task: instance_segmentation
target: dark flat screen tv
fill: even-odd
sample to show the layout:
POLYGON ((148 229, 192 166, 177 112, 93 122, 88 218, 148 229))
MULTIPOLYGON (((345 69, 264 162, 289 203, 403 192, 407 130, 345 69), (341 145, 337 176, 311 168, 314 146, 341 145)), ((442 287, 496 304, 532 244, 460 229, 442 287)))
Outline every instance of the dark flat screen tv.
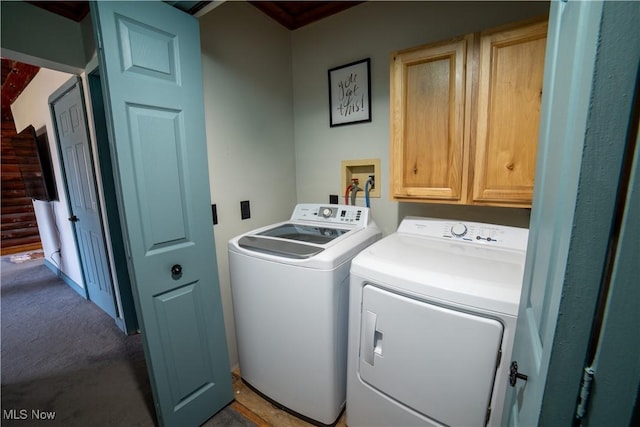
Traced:
POLYGON ((19 169, 24 183, 27 196, 35 200, 48 201, 58 200, 58 196, 46 129, 45 127, 37 130, 31 125, 24 130, 12 138, 12 143, 18 162, 19 169))

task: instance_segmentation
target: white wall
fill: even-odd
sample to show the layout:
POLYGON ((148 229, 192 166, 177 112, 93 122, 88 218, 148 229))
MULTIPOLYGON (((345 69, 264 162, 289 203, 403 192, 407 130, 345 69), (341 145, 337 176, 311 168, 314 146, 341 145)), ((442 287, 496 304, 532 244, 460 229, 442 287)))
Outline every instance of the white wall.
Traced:
POLYGON ((67 219, 70 215, 60 167, 60 161, 54 129, 49 108, 48 97, 73 76, 66 73, 42 68, 21 94, 11 106, 17 132, 21 131, 28 126, 33 125, 36 130, 46 126, 59 201, 46 202, 40 201, 34 201, 34 208, 44 252, 45 258, 49 261, 78 285, 84 287, 77 249, 71 224, 67 219))
POLYGON ((426 215, 528 226, 529 210, 398 203, 389 200, 389 55, 392 51, 447 38, 547 13, 549 3, 373 2, 368 2, 298 30, 290 32, 245 2, 226 2, 200 18, 207 139, 208 143, 212 202, 217 204, 219 223, 215 228, 217 255, 225 321, 231 364, 238 364, 228 266, 227 241, 234 236, 257 227, 283 220, 289 216, 295 203, 328 201, 329 194, 340 194, 341 160, 372 158, 381 158, 382 177, 378 177, 383 197, 371 201, 374 218, 386 234, 394 231, 400 219, 406 215, 426 215), (329 128, 327 69, 367 57, 372 59, 372 123, 329 128), (251 200, 252 219, 240 221, 239 204, 241 200, 251 200))
POLYGON ((395 231, 400 220, 406 215, 417 215, 443 217, 528 226, 529 210, 406 203, 398 203, 389 199, 389 74, 390 52, 441 40, 548 13, 548 2, 411 2, 371 1, 292 32, 292 40, 297 202, 315 202, 328 200, 329 194, 341 194, 341 160, 377 158, 381 160, 382 177, 376 177, 376 184, 381 191, 381 199, 371 199, 372 215, 385 234, 395 231), (371 57, 372 122, 330 128, 329 121, 327 69, 371 57))
POLYGON ((59 201, 50 202, 34 201, 34 207, 45 258, 76 284, 84 288, 80 262, 71 225, 67 219, 70 215, 61 171, 56 139, 48 104, 48 97, 75 74, 81 74, 96 49, 93 40, 91 23, 89 15, 80 23, 53 14, 27 3, 18 1, 3 1, 1 5, 2 31, 2 56, 43 67, 29 85, 11 106, 16 126, 20 131, 32 123, 36 129, 46 125, 59 201))
POLYGON ((217 206, 219 224, 214 227, 220 283, 229 353, 232 367, 238 364, 228 265, 227 242, 232 237, 258 227, 285 220, 290 216, 296 201, 295 165, 294 152, 290 32, 245 2, 227 2, 201 18, 200 22, 206 126, 210 173, 211 199, 217 206), (240 204, 241 200, 250 200, 251 218, 247 220, 240 219, 240 204))

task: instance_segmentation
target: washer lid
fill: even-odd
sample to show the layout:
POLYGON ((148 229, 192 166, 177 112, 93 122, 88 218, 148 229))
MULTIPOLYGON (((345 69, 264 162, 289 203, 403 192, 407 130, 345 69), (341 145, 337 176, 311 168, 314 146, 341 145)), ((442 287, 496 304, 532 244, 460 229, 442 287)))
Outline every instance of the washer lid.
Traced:
POLYGON ((249 250, 272 254, 288 258, 299 259, 303 259, 311 257, 321 252, 325 249, 325 245, 351 231, 351 229, 324 227, 326 226, 315 226, 306 224, 284 223, 274 227, 255 233, 257 234, 243 236, 238 241, 239 246, 249 250))
POLYGON ((506 314, 517 315, 524 268, 525 252, 508 249, 467 244, 461 242, 397 233, 390 235, 364 250, 353 260, 351 272, 374 282, 380 282, 412 294, 473 307, 478 307, 506 314))
POLYGON ((296 241, 320 244, 325 244, 341 236, 351 230, 342 228, 334 228, 323 226, 316 226, 290 223, 286 223, 276 227, 257 233, 256 236, 267 236, 296 241))
POLYGON ((297 243, 289 241, 277 239, 260 238, 259 236, 243 236, 238 241, 239 246, 246 249, 294 259, 303 259, 311 257, 325 250, 320 247, 297 243))

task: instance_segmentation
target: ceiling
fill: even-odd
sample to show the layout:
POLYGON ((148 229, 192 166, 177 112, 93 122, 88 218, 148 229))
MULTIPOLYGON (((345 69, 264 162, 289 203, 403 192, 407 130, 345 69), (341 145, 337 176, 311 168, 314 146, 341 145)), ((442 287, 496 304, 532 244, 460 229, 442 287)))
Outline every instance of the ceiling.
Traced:
POLYGON ((48 11, 72 20, 78 22, 85 18, 89 12, 89 1, 26 1, 26 2, 39 7, 48 11))
POLYGON ((273 2, 269 1, 250 1, 248 2, 282 25, 290 30, 294 30, 347 9, 363 2, 361 1, 277 1, 273 2))
MULTIPOLYGON (((250 1, 248 2, 286 28, 290 30, 294 30, 347 9, 358 4, 363 1, 250 1)), ((31 4, 74 21, 79 22, 86 17, 89 12, 89 1, 26 1, 31 4)), ((211 3, 211 1, 183 1, 167 0, 166 2, 190 14, 196 13, 211 3)))
MULTIPOLYGON (((364 2, 360 1, 247 1, 252 5, 271 18, 289 30, 295 30, 364 2)), ((18 96, 39 70, 37 67, 2 58, 2 120, 8 120, 12 121, 10 105, 18 96)), ((89 1, 26 1, 31 4, 71 20, 78 22, 82 21, 89 14, 89 1)), ((166 2, 190 14, 196 13, 211 3, 211 1, 182 1, 166 0, 166 2)))

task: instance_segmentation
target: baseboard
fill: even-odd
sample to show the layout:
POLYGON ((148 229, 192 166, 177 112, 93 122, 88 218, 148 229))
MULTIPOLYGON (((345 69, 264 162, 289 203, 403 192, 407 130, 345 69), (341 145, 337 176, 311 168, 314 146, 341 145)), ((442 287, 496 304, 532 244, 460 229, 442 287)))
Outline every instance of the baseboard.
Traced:
POLYGON ((42 250, 42 245, 40 242, 21 245, 11 246, 6 246, 6 242, 3 242, 3 246, 0 250, 0 256, 10 255, 18 253, 27 252, 38 250, 42 250))
POLYGON ((60 278, 75 291, 81 296, 85 299, 88 299, 86 291, 83 287, 78 284, 72 279, 51 262, 47 259, 43 260, 44 265, 60 278))

